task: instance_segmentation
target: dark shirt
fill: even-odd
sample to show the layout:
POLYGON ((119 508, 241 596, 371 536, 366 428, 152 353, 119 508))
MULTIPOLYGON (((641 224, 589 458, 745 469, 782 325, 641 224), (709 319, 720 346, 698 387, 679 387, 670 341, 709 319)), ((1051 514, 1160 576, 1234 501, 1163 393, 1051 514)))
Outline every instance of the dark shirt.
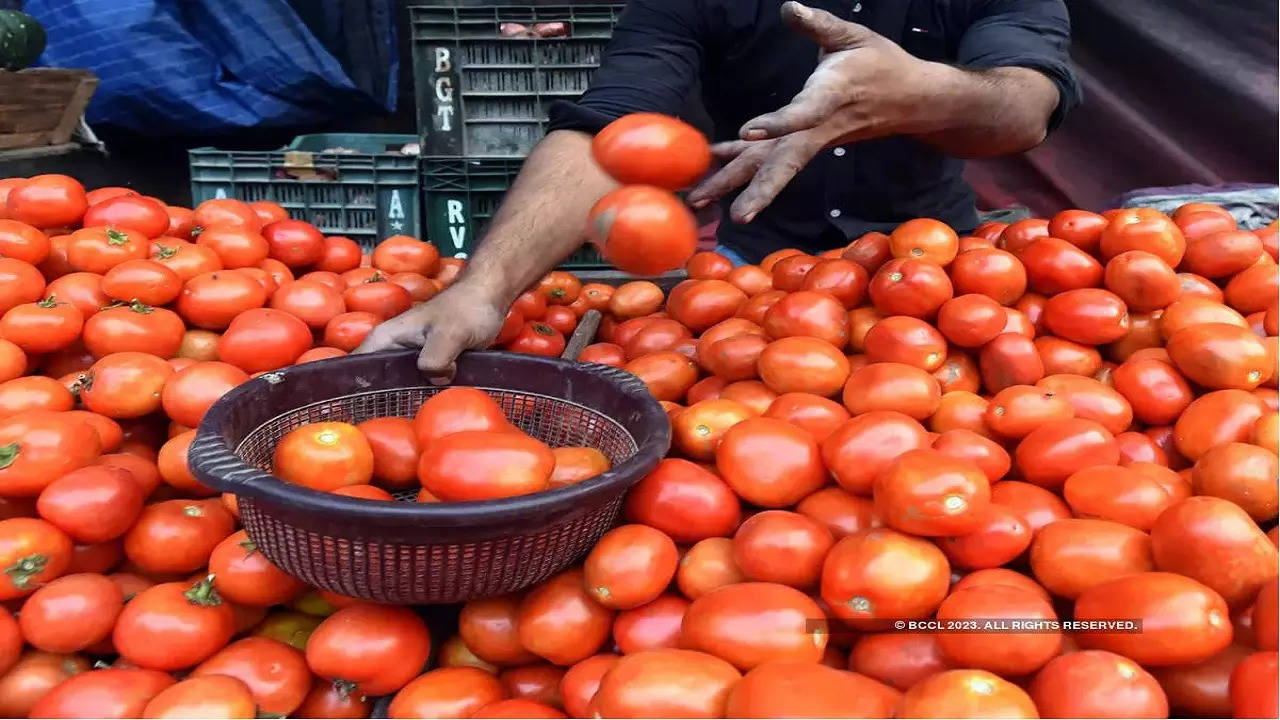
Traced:
MULTIPOLYGON (((643 110, 681 115, 694 88, 700 87, 702 104, 713 125, 712 142, 734 139, 745 121, 785 105, 800 90, 818 62, 818 45, 783 25, 779 13, 782 0, 629 0, 590 88, 576 103, 557 103, 551 110, 549 128, 595 132, 620 115, 643 110)), ((908 137, 894 137, 824 149, 749 226, 732 223, 726 214, 733 197, 724 200, 719 240, 753 261, 778 248, 798 247, 814 253, 840 246, 870 230, 884 230, 913 217, 935 217, 964 232, 977 224, 973 193, 962 178, 963 162, 908 137)), ((811 0, 810 5, 865 25, 920 58, 968 68, 1023 67, 1042 72, 1058 86, 1060 101, 1049 123, 1052 129, 1079 100, 1080 90, 1067 60, 1071 26, 1063 0, 811 0)))

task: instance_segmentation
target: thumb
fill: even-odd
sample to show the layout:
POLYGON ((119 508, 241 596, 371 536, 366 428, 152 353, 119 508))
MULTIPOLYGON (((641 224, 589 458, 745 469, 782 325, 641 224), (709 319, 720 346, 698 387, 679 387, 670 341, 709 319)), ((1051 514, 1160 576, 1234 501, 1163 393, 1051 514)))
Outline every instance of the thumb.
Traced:
POLYGON ((782 4, 781 13, 783 21, 791 28, 809 37, 826 51, 836 51, 856 47, 875 34, 863 25, 843 20, 826 11, 809 7, 793 0, 782 4))
POLYGON ((457 332, 436 325, 427 329, 418 359, 418 368, 436 385, 448 384, 453 378, 456 371, 455 359, 464 348, 457 332))

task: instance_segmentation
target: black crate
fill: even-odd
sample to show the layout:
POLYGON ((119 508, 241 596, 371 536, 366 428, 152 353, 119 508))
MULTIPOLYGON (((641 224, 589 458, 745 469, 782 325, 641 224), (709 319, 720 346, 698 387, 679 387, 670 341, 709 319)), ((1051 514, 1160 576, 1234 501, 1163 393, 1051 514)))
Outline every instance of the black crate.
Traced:
POLYGON ((562 5, 450 5, 410 6, 415 88, 423 155, 435 157, 496 157, 523 158, 544 134, 549 105, 558 100, 575 100, 585 91, 600 61, 622 8, 622 4, 562 5), (531 28, 537 23, 565 23, 566 33, 563 37, 503 37, 498 29, 505 23, 516 23, 531 28))
POLYGON ((348 236, 368 251, 384 238, 398 234, 421 237, 418 157, 397 152, 399 148, 418 139, 411 135, 333 133, 300 135, 286 148, 274 151, 225 151, 208 148, 189 149, 192 205, 214 198, 232 198, 250 202, 264 200, 279 203, 295 218, 315 224, 324 234, 348 236))
MULTIPOLYGON (((523 160, 493 159, 454 159, 422 159, 423 222, 428 238, 437 246, 443 256, 469 257, 520 169, 523 160)), ((585 246, 566 260, 561 267, 585 269, 609 267, 591 245, 585 246)))

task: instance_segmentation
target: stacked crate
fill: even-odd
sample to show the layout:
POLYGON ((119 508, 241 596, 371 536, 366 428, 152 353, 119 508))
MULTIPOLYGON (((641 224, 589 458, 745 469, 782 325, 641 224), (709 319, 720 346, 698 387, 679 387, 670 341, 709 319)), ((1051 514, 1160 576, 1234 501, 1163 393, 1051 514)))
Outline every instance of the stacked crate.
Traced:
MULTIPOLYGON (((584 92, 598 65, 623 5, 619 4, 513 5, 486 3, 457 4, 453 3, 409 7, 418 120, 422 136, 422 206, 426 236, 447 256, 468 257, 530 150, 544 134, 549 106, 557 100, 574 100, 584 92)), ((569 258, 564 267, 589 268, 604 266, 598 255, 589 247, 569 258)))

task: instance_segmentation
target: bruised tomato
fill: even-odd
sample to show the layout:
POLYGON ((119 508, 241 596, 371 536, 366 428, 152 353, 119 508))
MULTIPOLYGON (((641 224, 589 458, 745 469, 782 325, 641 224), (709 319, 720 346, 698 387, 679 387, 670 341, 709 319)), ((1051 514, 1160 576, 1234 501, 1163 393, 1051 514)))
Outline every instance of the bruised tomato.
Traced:
POLYGON ((590 237, 607 261, 624 271, 643 276, 657 275, 683 266, 696 251, 697 229, 693 216, 680 200, 668 191, 649 185, 628 185, 606 194, 591 208, 588 225, 590 237))

